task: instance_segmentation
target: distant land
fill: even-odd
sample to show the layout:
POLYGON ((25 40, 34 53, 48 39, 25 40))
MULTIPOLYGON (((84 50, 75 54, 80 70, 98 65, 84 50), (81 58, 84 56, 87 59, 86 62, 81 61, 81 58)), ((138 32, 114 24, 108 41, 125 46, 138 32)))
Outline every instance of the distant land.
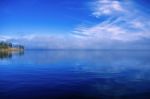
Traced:
POLYGON ((8 42, 1 41, 0 44, 0 52, 6 52, 19 51, 23 51, 24 50, 24 46, 17 44, 15 44, 8 42))

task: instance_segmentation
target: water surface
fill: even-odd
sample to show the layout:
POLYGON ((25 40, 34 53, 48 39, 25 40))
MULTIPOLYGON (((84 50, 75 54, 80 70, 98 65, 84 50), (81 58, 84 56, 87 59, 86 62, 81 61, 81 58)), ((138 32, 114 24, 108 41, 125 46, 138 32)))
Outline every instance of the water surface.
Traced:
POLYGON ((31 51, 26 51, 23 53, 2 54, 0 54, 0 99, 134 99, 132 98, 139 99, 150 99, 150 52, 147 50, 114 50, 84 51, 59 51, 33 50, 31 51))

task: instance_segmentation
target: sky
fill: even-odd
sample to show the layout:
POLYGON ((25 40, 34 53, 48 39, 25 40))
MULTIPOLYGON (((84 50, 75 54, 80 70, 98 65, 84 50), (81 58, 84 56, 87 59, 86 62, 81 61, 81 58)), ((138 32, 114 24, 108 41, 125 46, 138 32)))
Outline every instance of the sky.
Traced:
POLYGON ((22 44, 26 48, 57 49, 150 49, 150 21, 149 17, 150 13, 150 0, 0 0, 0 40, 5 41, 22 44))

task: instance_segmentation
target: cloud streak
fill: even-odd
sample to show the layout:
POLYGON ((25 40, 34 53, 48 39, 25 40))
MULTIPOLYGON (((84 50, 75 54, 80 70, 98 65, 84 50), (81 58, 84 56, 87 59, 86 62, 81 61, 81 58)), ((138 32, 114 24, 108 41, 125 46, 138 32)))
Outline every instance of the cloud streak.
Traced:
POLYGON ((141 14, 143 15, 143 12, 140 12, 131 1, 104 0, 94 0, 96 1, 91 4, 92 5, 91 7, 93 12, 92 13, 93 16, 99 19, 104 16, 107 16, 106 20, 103 22, 99 22, 99 23, 92 26, 83 26, 77 27, 75 31, 74 32, 75 35, 78 35, 84 37, 84 36, 87 37, 87 36, 99 39, 99 41, 103 41, 107 40, 113 42, 111 41, 116 40, 122 42, 129 42, 143 39, 144 38, 150 38, 149 28, 147 27, 150 27, 150 21, 148 17, 148 16, 141 16, 141 14))
POLYGON ((118 13, 122 12, 122 13, 126 11, 122 6, 122 5, 119 1, 115 0, 97 0, 91 4, 92 9, 93 11, 92 15, 93 15, 98 18, 99 17, 102 15, 110 15, 116 13, 114 14, 118 13))

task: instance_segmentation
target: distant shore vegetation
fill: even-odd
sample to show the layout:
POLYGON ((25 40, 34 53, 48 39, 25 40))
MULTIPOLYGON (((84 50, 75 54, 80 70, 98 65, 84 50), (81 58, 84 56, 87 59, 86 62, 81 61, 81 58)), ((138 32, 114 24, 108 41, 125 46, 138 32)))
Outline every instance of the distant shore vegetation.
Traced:
POLYGON ((8 42, 1 41, 0 44, 0 51, 17 51, 24 50, 24 46, 17 44, 15 44, 8 42))

